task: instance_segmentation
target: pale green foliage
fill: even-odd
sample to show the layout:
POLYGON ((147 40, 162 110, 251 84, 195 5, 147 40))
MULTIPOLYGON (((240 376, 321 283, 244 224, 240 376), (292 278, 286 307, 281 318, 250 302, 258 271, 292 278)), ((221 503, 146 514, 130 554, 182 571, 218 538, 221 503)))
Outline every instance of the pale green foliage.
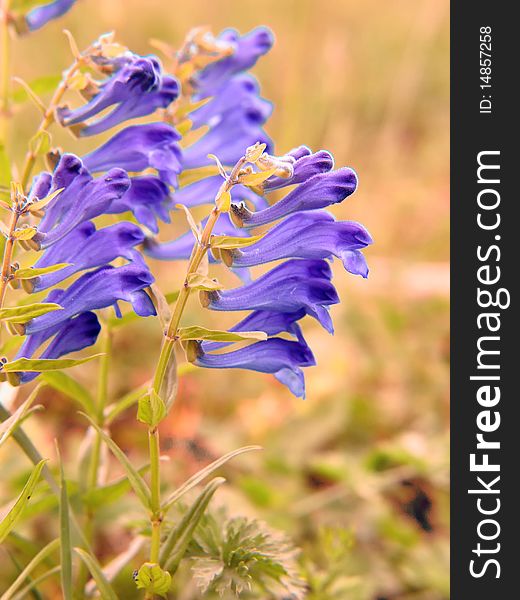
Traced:
POLYGON ((298 552, 285 535, 273 531, 264 523, 258 520, 250 520, 244 517, 239 517, 226 520, 222 512, 216 515, 206 514, 197 529, 188 550, 188 554, 191 558, 193 576, 198 586, 203 593, 213 592, 222 597, 230 597, 251 591, 262 591, 261 598, 285 598, 297 600, 305 597, 305 585, 299 574, 296 560, 298 552))

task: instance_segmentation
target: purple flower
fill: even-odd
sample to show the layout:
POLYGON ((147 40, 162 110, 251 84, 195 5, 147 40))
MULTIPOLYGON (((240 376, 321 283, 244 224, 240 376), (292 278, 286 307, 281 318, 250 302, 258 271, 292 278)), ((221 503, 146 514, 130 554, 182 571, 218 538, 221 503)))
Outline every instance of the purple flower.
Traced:
MULTIPOLYGON (((188 185, 182 187, 175 191, 174 196, 175 203, 182 204, 188 207, 192 207, 207 204, 213 204, 217 193, 222 185, 223 180, 220 175, 206 177, 188 185)), ((257 208, 263 208, 267 206, 265 198, 259 196, 248 187, 241 185, 234 185, 231 190, 231 197, 234 202, 243 202, 248 201, 257 208)))
POLYGON ((246 208, 244 204, 232 205, 234 220, 244 227, 250 228, 271 223, 295 212, 313 210, 323 208, 342 201, 353 193, 357 186, 357 176, 352 169, 346 167, 336 170, 318 174, 311 177, 299 185, 282 199, 269 207, 260 211, 253 213, 246 208))
POLYGON ((168 223, 171 221, 169 212, 173 207, 173 203, 168 186, 156 177, 147 175, 145 176, 130 178, 131 184, 130 189, 123 195, 112 202, 107 209, 107 214, 120 214, 128 211, 132 212, 137 221, 148 228, 155 233, 159 231, 158 220, 168 223))
POLYGON ((38 30, 51 20, 58 18, 67 12, 75 4, 76 0, 55 0, 37 7, 31 10, 25 17, 25 19, 30 31, 38 30))
POLYGON ((312 366, 316 364, 312 352, 306 343, 299 341, 292 341, 279 338, 271 338, 265 341, 256 342, 244 348, 221 354, 206 354, 201 346, 200 353, 194 364, 202 367, 223 369, 224 368, 238 368, 273 374, 283 383, 288 386, 292 393, 298 397, 305 397, 305 388, 302 367, 312 366))
POLYGON ((295 312, 301 309, 318 320, 327 331, 333 332, 332 322, 328 309, 330 305, 338 303, 339 299, 335 289, 331 282, 332 273, 330 267, 325 260, 289 260, 273 269, 252 282, 241 287, 222 291, 207 292, 207 308, 220 311, 261 310, 284 312, 295 312))
POLYGON ((181 138, 173 127, 165 123, 151 123, 147 124, 130 126, 117 133, 106 143, 83 158, 84 164, 93 172, 105 171, 114 167, 118 167, 133 172, 140 172, 151 167, 158 171, 160 179, 170 185, 177 185, 177 176, 181 169, 181 152, 177 142, 181 138))
POLYGON ((34 239, 42 248, 46 248, 60 240, 73 230, 81 222, 92 219, 107 212, 112 202, 120 198, 126 193, 130 186, 130 180, 125 171, 118 168, 113 168, 97 180, 93 178, 78 157, 70 154, 64 154, 61 158, 53 177, 52 189, 65 188, 45 209, 45 215, 38 228, 39 232, 34 239))
POLYGON ((35 265, 36 269, 62 263, 72 263, 58 271, 42 275, 32 280, 34 292, 41 291, 55 285, 74 274, 80 271, 108 264, 118 257, 123 257, 129 260, 136 260, 135 246, 142 243, 144 239, 144 235, 139 227, 131 223, 123 222, 97 230, 93 222, 87 221, 79 226, 58 242, 46 250, 35 265))
POLYGON ((215 92, 233 76, 254 66, 258 58, 269 51, 273 44, 273 36, 269 29, 262 27, 258 27, 241 37, 236 30, 230 29, 224 30, 216 39, 234 45, 235 49, 231 55, 209 65, 198 74, 195 81, 196 89, 201 96, 215 95, 215 92))
MULTIPOLYGON (((101 328, 96 315, 91 312, 85 312, 62 323, 55 337, 38 358, 47 359, 57 359, 67 354, 78 351, 95 344, 101 328)), ((27 337, 17 354, 16 359, 23 357, 31 358, 39 347, 50 337, 56 333, 57 328, 53 327, 27 337)), ((18 375, 20 383, 26 383, 36 378, 39 374, 35 372, 22 372, 18 375)))
POLYGON ((45 301, 59 303, 64 308, 32 319, 26 326, 25 333, 29 335, 57 325, 78 314, 88 311, 104 308, 116 304, 118 300, 124 300, 131 303, 134 310, 139 316, 148 316, 156 314, 151 299, 143 289, 151 285, 154 279, 145 264, 137 261, 120 267, 105 266, 83 275, 73 283, 65 290, 55 289, 50 292, 45 301))
POLYGON ((64 107, 60 108, 58 112, 59 119, 64 126, 82 124, 108 108, 115 105, 112 111, 99 119, 80 128, 79 133, 82 136, 94 135, 107 130, 125 121, 150 114, 159 108, 165 108, 179 96, 179 86, 175 78, 163 75, 159 60, 155 56, 145 57, 131 55, 116 73, 100 85, 99 92, 85 105, 74 110, 64 107))
POLYGON ((368 268, 360 250, 373 242, 364 226, 354 222, 344 221, 339 222, 327 211, 310 211, 295 214, 283 220, 269 231, 264 237, 254 244, 246 247, 227 251, 228 265, 238 267, 248 267, 286 258, 321 259, 329 258, 333 255, 341 259, 347 271, 367 277, 368 268))
POLYGON ((184 169, 195 168, 210 164, 207 154, 216 154, 224 165, 233 165, 243 155, 245 148, 257 142, 266 143, 268 153, 272 147, 272 143, 269 137, 262 128, 262 124, 266 121, 272 110, 271 104, 256 97, 251 97, 250 102, 234 111, 230 111, 223 114, 221 119, 199 140, 182 151, 182 165, 184 169))

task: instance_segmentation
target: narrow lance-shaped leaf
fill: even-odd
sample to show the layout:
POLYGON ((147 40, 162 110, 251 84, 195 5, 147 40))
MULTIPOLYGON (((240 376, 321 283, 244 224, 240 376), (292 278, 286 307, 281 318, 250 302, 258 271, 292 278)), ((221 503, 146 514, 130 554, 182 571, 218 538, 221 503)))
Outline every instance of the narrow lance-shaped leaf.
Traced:
POLYGON ((233 332, 217 330, 212 330, 197 326, 192 326, 179 329, 178 335, 181 340, 205 340, 227 342, 234 342, 250 340, 262 341, 267 339, 267 334, 261 331, 239 332, 233 332))
POLYGON ((105 576, 97 560, 92 555, 81 548, 75 547, 74 550, 86 565, 95 581, 101 597, 105 600, 118 600, 117 596, 105 576))
POLYGON ((111 451, 121 464, 125 471, 131 485, 144 507, 150 508, 151 504, 151 500, 150 491, 146 483, 137 470, 132 464, 128 458, 118 445, 87 415, 83 413, 79 413, 84 415, 93 427, 100 435, 111 451))
POLYGON ((233 249, 250 246, 265 237, 266 233, 248 237, 238 237, 222 235, 213 235, 211 238, 210 245, 212 249, 233 249))
POLYGON ((248 186, 255 186, 260 184, 270 177, 276 172, 278 167, 276 167, 265 171, 246 174, 240 176, 239 181, 242 184, 248 186))
POLYGON ((160 558, 160 563, 173 575, 177 569, 180 562, 186 551, 187 547, 193 536, 195 529, 202 518, 211 499, 218 488, 225 482, 224 478, 217 477, 208 483, 178 524, 169 533, 161 549, 160 558))
POLYGON ((230 452, 224 455, 207 466, 200 470, 191 477, 183 484, 172 493, 164 503, 162 507, 163 512, 165 513, 188 492, 191 490, 207 477, 230 460, 244 453, 252 451, 262 450, 261 446, 252 445, 250 446, 246 446, 230 452))
POLYGON ((9 307, 0 309, 0 320, 7 322, 20 323, 22 324, 27 322, 34 318, 47 313, 62 309, 61 305, 54 303, 33 303, 35 304, 22 305, 14 307, 9 307))
POLYGON ((205 291, 213 291, 223 289, 223 285, 218 282, 218 281, 207 276, 199 273, 191 273, 187 279, 188 284, 191 289, 197 289, 205 291))
POLYGON ((39 406, 34 407, 30 410, 32 404, 43 386, 40 384, 32 391, 30 395, 18 408, 10 417, 0 424, 0 448, 3 444, 23 422, 31 413, 40 408, 39 406))
POLYGON ((41 472, 45 463, 44 459, 35 466, 35 467, 16 501, 13 506, 4 517, 0 523, 0 544, 2 543, 13 528, 20 517, 25 507, 29 501, 40 477, 41 472))
POLYGON ((73 367, 85 363, 103 355, 101 354, 97 354, 79 359, 32 359, 20 358, 12 362, 6 363, 3 366, 2 370, 5 372, 40 372, 53 371, 73 367))
POLYGON ((61 585, 64 600, 72 600, 72 551, 70 530, 69 503, 66 484, 62 462, 57 443, 56 446, 60 468, 60 493, 59 510, 60 532, 61 585))
POLYGON ((13 274, 16 279, 23 279, 25 280, 30 279, 46 274, 55 272, 60 270, 70 265, 70 263, 61 263, 53 265, 47 267, 37 268, 32 267, 19 269, 13 274))
POLYGON ((56 196, 62 192, 64 188, 61 188, 54 191, 45 197, 41 199, 37 200, 33 202, 28 206, 28 210, 32 212, 38 211, 42 209, 52 201, 56 196))

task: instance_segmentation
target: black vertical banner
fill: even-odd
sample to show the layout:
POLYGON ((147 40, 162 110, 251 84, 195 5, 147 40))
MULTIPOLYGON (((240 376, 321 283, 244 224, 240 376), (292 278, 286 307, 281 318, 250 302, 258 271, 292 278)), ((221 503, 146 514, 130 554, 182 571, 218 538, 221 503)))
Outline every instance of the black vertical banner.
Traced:
POLYGON ((455 600, 467 600, 520 598, 518 546, 520 535, 520 420, 517 416, 520 399, 515 377, 520 377, 518 301, 512 284, 520 277, 520 195, 519 191, 520 171, 519 123, 520 101, 518 66, 520 31, 513 11, 515 3, 453 0, 451 7, 451 283, 452 376, 451 397, 451 473, 452 489, 451 512, 451 597, 455 600))

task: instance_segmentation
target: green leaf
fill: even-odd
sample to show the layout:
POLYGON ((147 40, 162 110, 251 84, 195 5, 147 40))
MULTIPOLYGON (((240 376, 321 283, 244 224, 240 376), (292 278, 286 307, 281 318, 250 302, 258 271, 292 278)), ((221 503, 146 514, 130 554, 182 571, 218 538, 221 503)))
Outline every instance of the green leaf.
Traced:
POLYGON ((159 395, 152 389, 145 396, 139 399, 138 404, 137 418, 139 421, 152 427, 156 427, 167 415, 167 411, 165 403, 159 395))
POLYGON ((29 148, 31 152, 34 156, 38 156, 45 155, 50 149, 52 141, 51 135, 47 131, 43 130, 40 131, 29 140, 29 148))
POLYGON ((267 334, 261 331, 239 332, 233 332, 217 330, 211 330, 203 327, 195 326, 189 326, 191 327, 180 328, 178 334, 179 338, 182 340, 206 340, 228 342, 235 342, 247 340, 253 340, 262 341, 267 339, 267 334))
POLYGON ((84 413, 79 413, 84 415, 90 423, 93 428, 98 432, 111 451, 121 464, 125 471, 131 485, 144 507, 150 508, 151 504, 151 496, 149 488, 144 480, 125 454, 113 440, 87 415, 84 413))
POLYGON ((75 547, 74 550, 86 565, 95 581, 102 600, 118 600, 117 596, 104 574, 96 558, 81 548, 75 547))
POLYGON ((0 544, 2 543, 13 528, 20 517, 25 507, 29 501, 40 476, 42 470, 45 464, 45 460, 42 460, 36 465, 31 474, 14 505, 4 517, 0 523, 0 544))
POLYGON ((250 246, 265 237, 266 233, 248 237, 238 237, 222 235, 212 235, 210 243, 212 249, 233 249, 250 246))
POLYGON ((60 532, 60 548, 61 570, 61 584, 64 600, 72 600, 72 551, 70 529, 69 502, 62 461, 58 449, 58 453, 60 468, 60 493, 59 510, 60 532))
POLYGON ((171 585, 171 574, 163 570, 158 564, 154 563, 146 562, 139 569, 135 578, 135 582, 138 589, 143 589, 148 593, 156 594, 165 597, 171 585))
POLYGON ((37 268, 32 267, 19 269, 14 273, 15 279, 24 279, 22 280, 30 279, 46 274, 55 272, 60 270, 70 265, 72 263, 61 263, 53 265, 47 267, 37 268))
POLYGON ((36 397, 43 386, 40 384, 34 389, 30 395, 18 408, 10 417, 0 424, 0 447, 14 432, 35 410, 39 410, 39 406, 33 408, 29 410, 36 397))
POLYGON ((223 289, 223 286, 217 281, 205 275, 198 273, 192 273, 188 275, 187 280, 188 284, 191 289, 197 289, 207 291, 214 291, 218 290, 223 289))
POLYGON ((94 400, 88 390, 81 384, 69 375, 61 371, 48 371, 43 374, 42 378, 49 386, 67 396, 78 403, 88 414, 94 414, 96 410, 94 400))
MULTIPOLYGON (((1 600, 12 600, 16 592, 29 576, 32 571, 41 563, 46 560, 48 556, 58 549, 60 544, 59 539, 55 539, 49 543, 37 553, 20 573, 12 584, 4 593, 1 600)), ((21 596, 25 598, 27 596, 21 596)))
POLYGON ((21 358, 9 363, 4 363, 3 368, 3 372, 40 372, 53 371, 72 367, 83 364, 103 355, 101 354, 96 354, 80 359, 31 359, 21 358))
POLYGON ((188 511, 186 513, 176 527, 171 529, 161 549, 160 556, 160 564, 164 564, 166 570, 174 574, 193 536, 194 531, 202 518, 211 499, 218 488, 225 482, 225 478, 217 477, 207 484, 188 511))
POLYGON ((233 458, 247 452, 261 450, 261 446, 252 445, 250 446, 246 446, 230 452, 224 455, 196 473, 172 493, 164 503, 162 507, 163 512, 165 513, 183 496, 216 470, 233 458))
MULTIPOLYGON (((60 566, 56 566, 44 572, 44 573, 37 577, 33 579, 13 597, 13 600, 27 600, 28 595, 32 592, 34 594, 38 587, 40 583, 53 576, 60 573, 60 566)), ((43 600, 41 597, 35 596, 35 600, 43 600)))
POLYGON ((0 320, 15 323, 25 323, 38 316, 43 315, 56 310, 62 310, 63 307, 55 303, 35 303, 33 304, 23 305, 5 308, 0 309, 0 320))

